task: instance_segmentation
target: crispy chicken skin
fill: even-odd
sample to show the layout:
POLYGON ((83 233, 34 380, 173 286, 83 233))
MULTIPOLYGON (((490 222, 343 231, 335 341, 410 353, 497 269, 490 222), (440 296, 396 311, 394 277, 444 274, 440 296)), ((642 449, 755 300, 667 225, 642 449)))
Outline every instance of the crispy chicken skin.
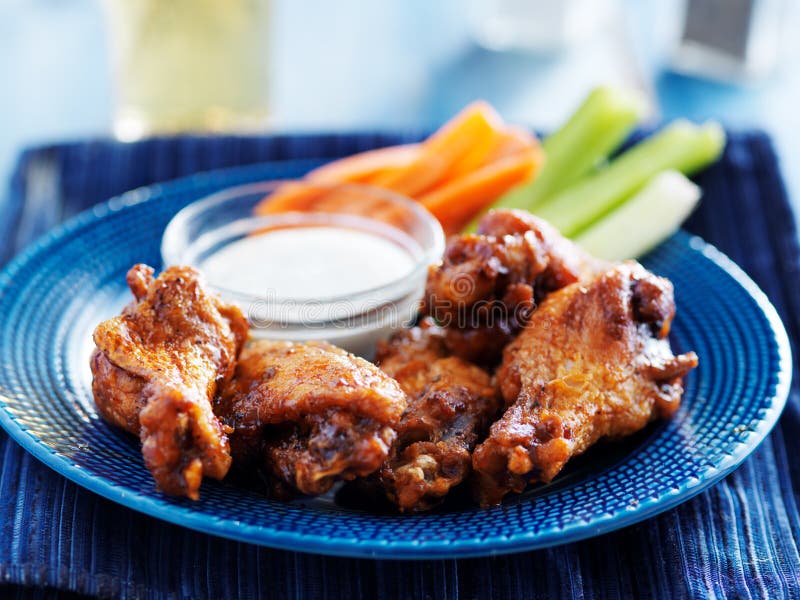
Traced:
POLYGON ((298 343, 258 340, 249 343, 240 356, 233 379, 224 386, 216 402, 215 410, 225 424, 232 428, 231 445, 235 462, 262 466, 277 481, 274 490, 291 489, 306 494, 320 494, 326 492, 338 478, 346 480, 368 475, 378 469, 385 459, 396 434, 394 429, 406 407, 406 396, 397 383, 374 365, 325 342, 298 343))
POLYGON ((505 309, 498 305, 495 309, 496 315, 485 320, 477 319, 470 325, 460 326, 454 325, 443 327, 444 344, 450 354, 492 371, 502 356, 503 349, 514 339, 525 320, 530 316, 531 311, 520 307, 513 313, 511 319, 505 318, 505 309), (516 315, 524 316, 521 321, 516 315))
POLYGON ((419 327, 401 331, 385 342, 378 343, 377 364, 398 382, 409 397, 409 405, 397 427, 398 437, 380 471, 378 482, 384 489, 388 498, 404 512, 424 511, 440 503, 451 489, 463 481, 471 471, 471 453, 480 436, 484 435, 499 409, 499 396, 488 373, 482 369, 450 354, 445 341, 446 333, 429 319, 424 319, 419 327))
POLYGON ((578 282, 548 296, 516 339, 506 349, 497 376, 508 410, 491 428, 489 438, 476 448, 473 457, 475 491, 481 506, 496 505, 508 491, 521 492, 528 482, 550 482, 570 458, 583 452, 601 438, 618 438, 634 433, 654 419, 670 416, 677 410, 683 391, 683 376, 698 364, 697 356, 692 352, 674 357, 666 338, 675 310, 671 282, 655 276, 633 261, 612 267, 588 282, 578 282))
POLYGON ((488 365, 498 361, 503 348, 526 322, 536 305, 549 293, 572 283, 602 268, 603 263, 592 258, 547 223, 525 211, 502 209, 488 212, 479 223, 477 234, 454 236, 448 241, 442 263, 430 269, 422 311, 449 328, 448 346, 454 354, 468 360, 488 365))
POLYGON ((232 464, 225 430, 212 412, 212 399, 218 387, 232 376, 237 356, 246 338, 248 327, 246 320, 236 307, 225 304, 206 289, 205 282, 198 272, 189 267, 171 267, 154 280, 152 268, 138 264, 127 273, 127 282, 136 299, 121 314, 98 325, 93 336, 96 347, 91 358, 93 396, 101 415, 110 422, 140 437, 144 461, 162 492, 196 499, 203 476, 222 479, 232 464))

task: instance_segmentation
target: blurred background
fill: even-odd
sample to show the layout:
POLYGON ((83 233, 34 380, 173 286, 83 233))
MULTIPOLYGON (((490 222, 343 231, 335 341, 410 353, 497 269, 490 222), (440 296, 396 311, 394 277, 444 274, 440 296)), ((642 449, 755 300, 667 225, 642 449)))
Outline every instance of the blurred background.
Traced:
POLYGON ((6 183, 18 152, 25 146, 62 140, 114 135, 124 140, 173 131, 233 131, 426 130, 440 124, 471 100, 484 97, 508 120, 546 131, 560 123, 596 84, 623 84, 643 90, 650 102, 652 123, 681 116, 696 120, 719 119, 728 127, 761 127, 774 136, 792 198, 800 198, 800 68, 800 5, 787 0, 443 0, 337 0, 1 0, 0 5, 0 180, 6 183))

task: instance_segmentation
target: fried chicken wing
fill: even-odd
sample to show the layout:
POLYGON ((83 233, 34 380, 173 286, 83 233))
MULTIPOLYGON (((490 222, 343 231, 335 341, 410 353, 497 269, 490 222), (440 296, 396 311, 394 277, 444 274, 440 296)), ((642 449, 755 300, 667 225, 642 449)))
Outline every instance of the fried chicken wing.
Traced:
POLYGON ((472 363, 491 370, 496 367, 502 355, 503 350, 515 337, 525 321, 530 315, 531 311, 521 308, 511 313, 511 318, 506 318, 505 308, 497 305, 489 318, 471 320, 471 325, 458 326, 454 325, 443 327, 444 344, 450 354, 472 363))
POLYGON ((535 307, 549 293, 572 283, 601 268, 602 263, 592 258, 546 222, 524 211, 503 209, 490 212, 479 221, 478 233, 452 237, 448 242, 441 265, 432 267, 429 273, 423 310, 449 329, 448 346, 453 353, 467 360, 489 365, 498 361, 502 350, 529 318, 535 307))
POLYGON ((508 410, 491 428, 488 438, 473 453, 476 493, 482 506, 496 505, 508 491, 521 492, 528 482, 550 482, 570 458, 581 453, 601 438, 617 438, 632 434, 654 419, 670 416, 677 410, 683 393, 683 376, 698 364, 697 356, 692 352, 674 357, 667 337, 675 310, 672 286, 668 280, 653 275, 633 261, 616 266, 586 282, 575 283, 548 296, 519 335, 506 349, 497 376, 508 410))
POLYGON ((397 383, 371 363, 324 342, 297 343, 259 340, 250 342, 240 356, 234 377, 222 390, 216 402, 216 412, 231 429, 232 454, 237 462, 261 465, 276 481, 278 490, 284 487, 306 494, 323 494, 339 479, 348 480, 374 472, 385 459, 396 434, 394 429, 406 407, 406 396, 397 383))
POLYGON ((384 489, 389 499, 403 511, 413 512, 427 510, 441 502, 450 490, 464 480, 471 470, 471 451, 499 410, 499 397, 487 371, 451 355, 446 346, 446 332, 425 318, 420 326, 397 333, 389 341, 379 344, 376 361, 384 371, 396 379, 409 397, 409 405, 397 427, 398 437, 380 471, 378 482, 384 489))
POLYGON ((231 463, 228 441, 224 429, 213 413, 211 401, 218 387, 232 376, 237 356, 247 336, 248 322, 236 307, 227 305, 207 290, 204 280, 196 270, 186 267, 171 267, 154 280, 152 268, 139 264, 128 272, 127 281, 135 299, 121 314, 98 325, 93 336, 96 347, 91 358, 93 396, 101 415, 107 420, 140 437, 143 457, 159 488, 166 493, 196 499, 203 476, 220 479, 226 475, 231 463))

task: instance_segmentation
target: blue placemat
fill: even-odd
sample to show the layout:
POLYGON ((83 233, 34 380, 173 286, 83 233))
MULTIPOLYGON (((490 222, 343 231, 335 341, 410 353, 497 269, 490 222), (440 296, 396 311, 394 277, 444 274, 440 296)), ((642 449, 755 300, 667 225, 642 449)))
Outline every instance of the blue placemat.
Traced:
MULTIPOLYGON (((772 435, 742 467, 710 491, 655 519, 593 540, 537 552, 482 559, 416 562, 352 560, 283 552, 214 538, 162 523, 96 497, 48 470, 0 432, 0 585, 40 586, 102 596, 247 597, 327 596, 336 598, 383 597, 630 597, 800 597, 800 460, 800 398, 795 384, 784 416, 772 435)), ((414 135, 357 134, 224 138, 186 137, 127 144, 99 141, 32 149, 21 156, 7 201, 0 208, 0 264, 58 221, 125 190, 207 169, 266 161, 333 157, 377 146, 415 139, 414 135)), ((771 144, 762 133, 733 133, 722 161, 699 178, 707 195, 687 226, 730 255, 763 287, 783 317, 795 348, 800 338, 800 257, 794 223, 771 144)), ((0 587, 0 596, 12 589, 0 587)))

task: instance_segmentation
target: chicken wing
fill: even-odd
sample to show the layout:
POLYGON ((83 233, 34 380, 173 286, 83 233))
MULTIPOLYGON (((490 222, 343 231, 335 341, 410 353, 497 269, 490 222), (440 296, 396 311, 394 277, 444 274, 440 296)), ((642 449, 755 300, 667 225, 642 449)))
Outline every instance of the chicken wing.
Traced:
POLYGON ((503 209, 490 212, 480 220, 478 233, 450 238, 441 265, 430 268, 423 310, 449 329, 448 346, 453 353, 467 360, 489 365, 498 361, 503 348, 515 335, 546 295, 602 268, 602 263, 592 258, 547 223, 524 211, 503 209))
POLYGON ((631 262, 613 267, 589 281, 573 284, 548 296, 519 335, 506 349, 497 376, 508 410, 491 428, 489 438, 475 449, 473 460, 477 496, 482 506, 496 505, 508 491, 521 492, 528 482, 550 482, 570 458, 581 453, 601 438, 617 438, 632 434, 656 418, 667 417, 677 411, 683 391, 683 376, 698 364, 697 356, 692 352, 674 357, 667 337, 675 310, 671 282, 653 275, 637 263, 631 262))
POLYGON ((91 358, 93 396, 101 415, 107 420, 140 437, 144 460, 160 489, 167 493, 196 499, 203 475, 221 480, 229 470, 231 460, 226 433, 212 411, 211 401, 218 387, 232 376, 237 356, 247 336, 248 322, 236 307, 227 305, 207 290, 204 280, 196 270, 186 267, 171 267, 154 280, 152 268, 139 264, 128 271, 127 282, 136 299, 121 314, 98 325, 93 336, 96 347, 91 358))
POLYGON ((374 365, 327 343, 298 343, 259 340, 251 342, 241 354, 233 379, 222 389, 215 406, 216 413, 231 429, 231 447, 235 461, 262 466, 277 482, 277 491, 285 486, 305 494, 322 494, 338 479, 348 480, 374 472, 383 462, 396 435, 394 428, 406 407, 406 396, 397 383, 374 365))
POLYGON ((409 405, 397 426, 398 438, 392 448, 389 457, 380 470, 379 481, 389 499, 403 511, 413 512, 427 510, 441 502, 450 490, 464 480, 471 470, 471 452, 499 410, 499 397, 488 373, 482 369, 450 354, 445 343, 445 332, 426 318, 420 326, 397 333, 387 342, 379 344, 376 361, 384 371, 396 379, 409 397, 409 405))

